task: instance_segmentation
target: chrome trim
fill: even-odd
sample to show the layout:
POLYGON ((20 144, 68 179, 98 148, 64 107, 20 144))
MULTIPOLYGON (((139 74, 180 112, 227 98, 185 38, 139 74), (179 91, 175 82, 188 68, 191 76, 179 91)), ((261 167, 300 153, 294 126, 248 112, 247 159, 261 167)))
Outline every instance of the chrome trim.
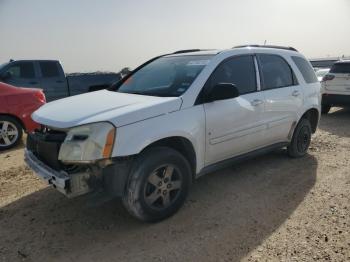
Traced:
POLYGON ((256 76, 257 91, 261 91, 261 83, 260 74, 259 67, 256 55, 254 55, 254 61, 256 76))

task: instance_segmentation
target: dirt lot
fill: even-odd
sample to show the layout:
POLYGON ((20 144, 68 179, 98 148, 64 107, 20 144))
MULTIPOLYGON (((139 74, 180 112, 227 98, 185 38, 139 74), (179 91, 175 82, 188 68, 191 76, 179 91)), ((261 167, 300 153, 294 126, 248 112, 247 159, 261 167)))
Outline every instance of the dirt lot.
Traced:
POLYGON ((87 206, 85 197, 69 200, 39 180, 35 176, 23 163, 23 145, 11 151, 0 153, 0 261, 240 261, 311 261, 315 260, 350 261, 350 111, 337 109, 322 119, 319 129, 313 139, 309 155, 302 159, 289 159, 283 150, 269 154, 206 176, 196 182, 185 206, 174 217, 157 224, 144 224, 133 219, 123 209, 119 201, 111 201, 97 207, 87 206))

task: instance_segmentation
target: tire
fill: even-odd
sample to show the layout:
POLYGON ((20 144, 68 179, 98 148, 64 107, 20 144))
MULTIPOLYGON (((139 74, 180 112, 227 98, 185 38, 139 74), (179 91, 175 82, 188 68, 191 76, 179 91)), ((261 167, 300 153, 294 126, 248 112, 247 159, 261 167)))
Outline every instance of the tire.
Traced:
POLYGON ((298 158, 303 156, 306 154, 310 144, 311 140, 312 130, 310 122, 308 119, 302 118, 299 122, 294 132, 292 140, 288 147, 287 146, 288 155, 293 158, 298 158))
POLYGON ((15 118, 8 116, 0 116, 0 150, 4 150, 9 149, 15 146, 21 141, 23 134, 22 126, 21 125, 15 118))
POLYGON ((176 213, 186 200, 192 179, 190 166, 187 160, 178 151, 165 147, 155 147, 146 150, 136 159, 129 175, 127 186, 122 198, 123 203, 125 207, 131 215, 142 221, 151 222, 156 222, 164 219, 176 213))
POLYGON ((331 106, 329 105, 322 105, 321 112, 323 114, 328 114, 331 108, 331 106))

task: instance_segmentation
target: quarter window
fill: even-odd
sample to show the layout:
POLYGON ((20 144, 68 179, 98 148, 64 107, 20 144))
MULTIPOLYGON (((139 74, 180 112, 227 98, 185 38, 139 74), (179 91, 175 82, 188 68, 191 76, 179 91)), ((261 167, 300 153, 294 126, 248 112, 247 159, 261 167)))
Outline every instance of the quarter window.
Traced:
POLYGON ((210 86, 213 87, 217 84, 222 83, 231 83, 235 85, 239 91, 240 95, 257 91, 255 66, 253 56, 246 55, 244 56, 237 56, 229 59, 220 64, 214 72, 211 77, 210 82, 210 86))
POLYGON ((287 62, 281 57, 277 55, 263 54, 259 54, 258 56, 260 64, 260 71, 261 75, 262 89, 265 90, 284 87, 291 86, 295 84, 295 78, 291 68, 287 62))
POLYGON ((8 67, 10 68, 6 71, 9 72, 10 72, 13 78, 35 78, 35 75, 34 66, 32 62, 20 62, 8 67))
POLYGON ((304 58, 296 56, 292 56, 292 59, 298 68, 302 75, 306 83, 313 83, 318 82, 318 80, 312 67, 309 62, 307 62, 304 58))

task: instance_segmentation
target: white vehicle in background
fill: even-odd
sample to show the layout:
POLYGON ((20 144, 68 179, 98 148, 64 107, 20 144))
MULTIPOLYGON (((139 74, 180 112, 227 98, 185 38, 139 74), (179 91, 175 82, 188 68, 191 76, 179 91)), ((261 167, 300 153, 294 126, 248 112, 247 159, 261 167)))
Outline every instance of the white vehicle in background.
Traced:
POLYGON ((115 197, 121 197, 126 208, 133 216, 144 221, 158 221, 172 215, 183 205, 193 180, 203 175, 241 160, 285 146, 290 157, 301 157, 306 154, 312 135, 316 130, 319 121, 321 105, 320 85, 310 63, 295 48, 271 46, 241 46, 226 50, 184 50, 152 59, 135 70, 109 89, 63 99, 47 104, 33 114, 33 119, 42 125, 42 129, 28 136, 25 158, 29 166, 58 190, 70 198, 93 191, 101 191, 115 197))
POLYGON ((324 76, 330 71, 330 68, 319 68, 321 69, 317 69, 315 72, 319 82, 321 82, 322 81, 324 76))
POLYGON ((327 114, 332 106, 339 106, 343 107, 346 106, 350 106, 350 60, 343 60, 335 63, 331 68, 328 74, 325 75, 322 80, 322 93, 323 91, 322 100, 322 113, 327 114))

